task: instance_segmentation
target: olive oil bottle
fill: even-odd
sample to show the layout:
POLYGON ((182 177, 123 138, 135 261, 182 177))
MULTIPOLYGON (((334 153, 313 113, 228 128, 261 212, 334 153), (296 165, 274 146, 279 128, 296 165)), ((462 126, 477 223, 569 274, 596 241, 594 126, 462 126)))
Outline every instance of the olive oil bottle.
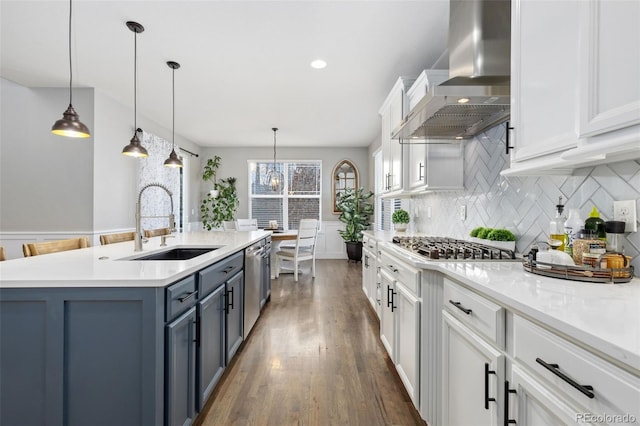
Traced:
POLYGON ((565 237, 564 224, 567 219, 563 213, 564 209, 564 205, 562 203, 562 196, 560 196, 558 202, 556 206, 556 216, 550 221, 550 225, 549 244, 555 249, 562 251, 564 250, 564 241, 565 237))

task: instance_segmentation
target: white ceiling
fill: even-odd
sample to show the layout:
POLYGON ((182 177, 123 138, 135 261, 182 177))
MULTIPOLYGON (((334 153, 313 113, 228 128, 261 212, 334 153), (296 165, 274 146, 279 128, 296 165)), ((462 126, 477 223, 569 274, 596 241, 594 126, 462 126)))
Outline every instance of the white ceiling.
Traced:
MULTIPOLYGON (((176 73, 176 132, 202 146, 270 146, 273 142, 272 127, 279 127, 278 146, 367 146, 377 137, 380 128, 378 110, 398 76, 417 76, 422 69, 431 68, 446 49, 448 21, 448 0, 394 1, 109 1, 73 0, 73 53, 74 87, 93 87, 126 105, 133 106, 133 34, 124 23, 130 20, 140 22, 146 30, 138 36, 138 113, 171 129, 171 70, 166 64, 167 59, 179 62, 182 66, 176 73), (329 64, 324 70, 314 70, 308 65, 315 58, 324 58, 329 64)), ((65 87, 68 83, 68 1, 48 0, 1 0, 1 77, 31 87, 65 87)))

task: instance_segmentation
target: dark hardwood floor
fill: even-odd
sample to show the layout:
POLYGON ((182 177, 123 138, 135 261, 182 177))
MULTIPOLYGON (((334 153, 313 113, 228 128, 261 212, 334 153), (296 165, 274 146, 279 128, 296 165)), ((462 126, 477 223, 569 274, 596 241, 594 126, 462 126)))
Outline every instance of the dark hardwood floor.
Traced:
POLYGON ((316 279, 311 279, 309 268, 304 268, 297 284, 291 275, 281 275, 279 279, 272 280, 272 296, 247 340, 225 373, 208 404, 198 418, 197 424, 205 426, 220 425, 423 425, 418 412, 414 408, 378 336, 379 324, 375 314, 368 304, 361 287, 361 264, 348 263, 344 260, 317 260, 316 279))

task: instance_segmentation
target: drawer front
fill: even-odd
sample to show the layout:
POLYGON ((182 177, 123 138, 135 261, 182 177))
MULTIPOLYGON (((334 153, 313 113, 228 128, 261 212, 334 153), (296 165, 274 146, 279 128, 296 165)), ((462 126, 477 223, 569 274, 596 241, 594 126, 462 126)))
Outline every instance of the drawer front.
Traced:
POLYGON ((505 312, 504 308, 465 288, 449 279, 445 278, 443 292, 443 306, 453 315, 462 322, 477 331, 483 335, 500 348, 504 348, 505 336, 505 312))
POLYGON ((374 239, 369 237, 363 236, 363 248, 375 253, 377 250, 377 241, 374 239))
POLYGON ((221 284, 225 282, 232 277, 243 268, 244 252, 239 252, 199 272, 199 297, 201 298, 205 297, 218 287, 221 284))
POLYGON ((383 270, 396 281, 400 281, 415 297, 420 297, 420 288, 419 284, 420 280, 420 271, 383 251, 380 257, 380 268, 383 270))
POLYGON ((166 290, 166 321, 170 321, 183 313, 196 304, 197 298, 195 275, 192 275, 170 286, 166 290))
MULTIPOLYGON (((527 367, 547 383, 551 383, 550 389, 555 389, 555 393, 560 392, 594 415, 621 415, 634 416, 636 420, 640 419, 640 379, 580 347, 521 317, 514 315, 514 356, 517 362, 527 367)), ((625 423, 622 421, 614 422, 610 423, 625 423)))

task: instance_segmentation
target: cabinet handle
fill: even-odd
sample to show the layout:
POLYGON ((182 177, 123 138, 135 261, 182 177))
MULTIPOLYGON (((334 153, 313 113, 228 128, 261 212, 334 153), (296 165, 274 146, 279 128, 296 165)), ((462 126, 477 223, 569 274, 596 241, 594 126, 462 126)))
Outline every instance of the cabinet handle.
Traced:
POLYGON ((466 314, 469 315, 472 313, 472 310, 463 307, 460 302, 454 302, 453 300, 449 300, 449 303, 453 305, 460 310, 466 314))
POLYGON ((392 265, 388 265, 389 268, 392 272, 397 273, 398 271, 399 270, 392 265))
POLYGON ((558 377, 560 378, 585 395, 590 398, 594 398, 595 394, 593 392, 594 388, 589 385, 579 385, 576 381, 560 371, 559 368, 560 368, 558 364, 550 364, 546 362, 540 358, 536 358, 536 362, 538 363, 558 377))
POLYGON ((509 381, 505 381, 504 388, 504 396, 505 400, 504 407, 504 421, 503 426, 507 426, 510 424, 516 424, 517 421, 509 418, 509 394, 515 394, 518 392, 514 389, 509 389, 509 381))
MULTIPOLYGON (((234 290, 235 289, 231 288, 227 291, 227 296, 230 292, 230 304, 229 301, 229 297, 227 297, 228 309, 234 309, 234 290)), ((228 313, 228 310, 227 311, 228 313)))
POLYGON ((364 265, 367 269, 370 266, 368 262, 368 255, 365 254, 364 257, 364 265))
POLYGON ((424 173, 423 175, 424 169, 424 165, 421 161, 419 164, 419 176, 418 180, 420 181, 424 179, 424 173))
POLYGON ((485 374, 484 377, 484 392, 485 396, 484 401, 485 409, 489 410, 489 402, 496 402, 496 399, 492 397, 489 397, 489 375, 491 374, 495 375, 497 373, 494 371, 489 369, 489 364, 485 362, 484 367, 485 374))
POLYGON ((392 291, 389 285, 387 285, 387 307, 391 307, 392 305, 392 300, 391 291, 392 291))
POLYGON ((509 121, 507 121, 506 124, 505 144, 505 152, 508 156, 509 155, 509 151, 514 148, 514 147, 510 145, 510 134, 511 130, 514 130, 514 127, 511 127, 509 121))
POLYGON ((196 319, 196 321, 193 321, 194 329, 195 327, 194 333, 194 337, 193 342, 197 344, 199 346, 199 323, 196 319))
POLYGON ((395 296, 397 293, 396 291, 392 290, 391 293, 391 303, 392 301, 391 308, 391 312, 394 312, 394 309, 397 309, 397 307, 395 304, 395 296))
POLYGON ((222 272, 226 274, 227 274, 235 268, 234 266, 229 266, 222 271, 222 272))
POLYGON ((179 303, 183 303, 187 300, 193 297, 197 294, 197 290, 189 293, 186 293, 186 295, 182 297, 181 297, 177 299, 181 302, 179 303))

